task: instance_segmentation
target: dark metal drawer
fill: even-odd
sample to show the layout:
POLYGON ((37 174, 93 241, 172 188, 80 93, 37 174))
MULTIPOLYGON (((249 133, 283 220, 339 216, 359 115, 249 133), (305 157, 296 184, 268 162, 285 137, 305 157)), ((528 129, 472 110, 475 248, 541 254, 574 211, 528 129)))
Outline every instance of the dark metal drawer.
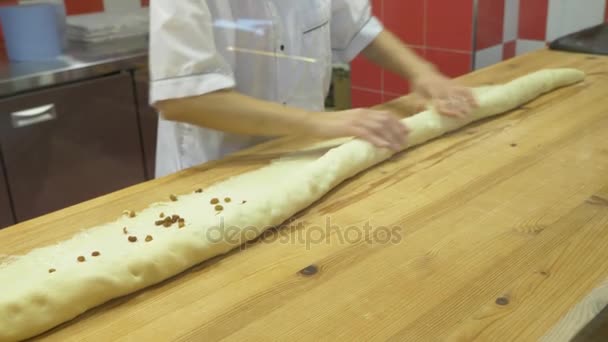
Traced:
POLYGON ((144 181, 144 166, 131 76, 126 73, 119 74, 31 93, 0 101, 0 145, 4 159, 16 220, 20 222, 44 214, 144 181))

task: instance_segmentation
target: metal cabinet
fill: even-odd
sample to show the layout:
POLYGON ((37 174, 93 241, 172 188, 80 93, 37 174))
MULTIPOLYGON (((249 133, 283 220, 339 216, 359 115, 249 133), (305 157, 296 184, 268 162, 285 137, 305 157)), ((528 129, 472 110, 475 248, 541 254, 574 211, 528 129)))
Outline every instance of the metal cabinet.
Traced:
POLYGON ((0 158, 0 229, 1 229, 14 224, 14 220, 12 210, 11 211, 10 199, 7 188, 7 183, 6 179, 4 175, 4 168, 2 164, 2 160, 0 158))
POLYGON ((0 143, 16 221, 20 222, 144 181, 145 177, 142 147, 138 126, 138 121, 131 75, 127 72, 12 97, 0 102, 0 143))
POLYGON ((148 179, 153 179, 155 174, 156 147, 157 139, 158 115, 156 110, 149 105, 149 72, 146 66, 142 66, 134 71, 135 89, 137 98, 138 110, 142 135, 143 149, 146 167, 146 171, 148 179))

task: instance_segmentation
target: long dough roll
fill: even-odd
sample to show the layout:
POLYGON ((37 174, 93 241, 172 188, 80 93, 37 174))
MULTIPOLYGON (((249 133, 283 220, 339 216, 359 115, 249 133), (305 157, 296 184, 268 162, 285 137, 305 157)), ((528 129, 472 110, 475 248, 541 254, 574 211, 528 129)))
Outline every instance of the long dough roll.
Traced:
MULTIPOLYGON (((34 250, 23 256, 12 257, 0 265, 0 341, 13 341, 32 337, 76 317, 86 311, 111 299, 131 293, 162 281, 214 256, 225 253, 246 241, 257 237, 268 228, 280 224, 321 197, 344 180, 390 157, 394 152, 376 148, 362 140, 352 140, 328 151, 318 159, 280 160, 258 170, 240 175, 214 185, 204 192, 182 195, 175 201, 154 204, 133 217, 124 216, 112 222, 85 230, 66 241, 50 246, 34 250), (171 215, 178 215, 184 221, 176 220, 157 224, 171 215)), ((407 147, 418 145, 475 121, 511 110, 549 91, 581 81, 586 76, 583 72, 573 69, 549 69, 536 72, 502 85, 473 89, 481 107, 466 119, 449 118, 428 110, 402 120, 411 130, 407 147)))

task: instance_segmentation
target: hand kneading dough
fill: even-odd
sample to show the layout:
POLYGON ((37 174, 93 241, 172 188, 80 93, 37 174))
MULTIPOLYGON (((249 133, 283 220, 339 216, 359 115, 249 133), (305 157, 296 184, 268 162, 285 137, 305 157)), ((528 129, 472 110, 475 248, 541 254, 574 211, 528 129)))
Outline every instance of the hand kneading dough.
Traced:
MULTIPOLYGON (((226 252, 259 235, 266 229, 280 224, 321 197, 344 180, 390 157, 391 151, 376 148, 366 142, 354 139, 330 150, 319 158, 289 158, 272 163, 268 166, 218 183, 202 192, 179 196, 178 200, 155 204, 132 217, 125 215, 116 221, 85 230, 66 241, 50 246, 34 250, 23 256, 12 257, 0 265, 0 341, 13 341, 35 336, 111 299, 128 294, 164 280, 212 257, 226 252), (163 219, 161 213, 165 216, 178 215, 185 220, 182 224, 174 223, 168 228, 155 222, 163 219), (84 262, 78 261, 78 256, 84 256, 84 262)), ((438 115, 435 111, 429 110, 402 120, 411 130, 408 147, 420 144, 479 119, 506 112, 548 91, 584 80, 584 72, 571 69, 549 69, 539 71, 502 85, 473 89, 481 107, 466 119, 456 119, 438 115)))

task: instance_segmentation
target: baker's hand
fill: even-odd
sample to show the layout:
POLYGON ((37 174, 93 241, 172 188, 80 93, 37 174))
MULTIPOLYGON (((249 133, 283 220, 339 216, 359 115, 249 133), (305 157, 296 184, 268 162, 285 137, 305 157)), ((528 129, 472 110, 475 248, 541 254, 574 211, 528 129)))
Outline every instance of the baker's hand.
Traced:
POLYGON ((397 151, 401 150, 405 144, 408 131, 407 127, 401 123, 398 117, 386 111, 373 110, 361 108, 334 112, 310 113, 309 126, 312 134, 319 136, 332 138, 336 137, 353 136, 367 141, 378 147, 389 148, 397 151))
POLYGON ((429 71, 419 75, 412 79, 413 87, 413 91, 417 94, 433 104, 440 114, 451 116, 463 117, 467 115, 478 106, 470 89, 456 84, 450 79, 435 71, 429 71))

